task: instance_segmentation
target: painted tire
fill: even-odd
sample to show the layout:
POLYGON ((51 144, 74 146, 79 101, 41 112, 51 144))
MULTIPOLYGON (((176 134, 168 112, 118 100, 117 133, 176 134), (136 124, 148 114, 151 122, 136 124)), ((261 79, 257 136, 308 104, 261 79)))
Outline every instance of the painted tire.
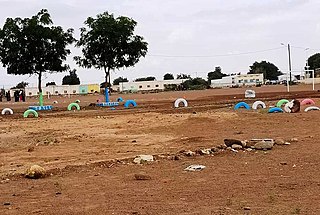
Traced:
POLYGON ((277 102, 276 107, 277 107, 281 108, 283 104, 285 104, 289 102, 289 100, 285 99, 281 99, 281 100, 277 102))
POLYGON ((283 111, 281 108, 277 107, 272 107, 274 108, 270 108, 268 112, 269 113, 282 113, 283 111))
POLYGON ((289 113, 291 113, 291 109, 293 106, 293 99, 292 101, 285 104, 283 110, 284 108, 284 112, 289 113))
POLYGON ((125 108, 129 108, 130 105, 134 107, 137 107, 137 103, 133 100, 127 100, 124 105, 125 108))
POLYGON ((71 111, 73 107, 76 107, 76 110, 80 111, 78 110, 80 110, 80 106, 76 103, 72 103, 68 105, 67 110, 70 111, 71 111))
POLYGON ((13 115, 13 110, 9 108, 4 108, 1 113, 3 115, 7 114, 8 113, 11 115, 13 115))
POLYGON ((24 118, 26 118, 31 114, 36 118, 38 118, 38 114, 35 110, 29 109, 25 111, 23 115, 24 118))
POLYGON ((76 100, 75 103, 80 103, 80 100, 76 100))
POLYGON ((258 109, 259 105, 260 107, 261 105, 264 110, 266 108, 266 104, 264 102, 260 101, 257 101, 253 103, 252 108, 253 109, 255 110, 258 109))
POLYGON ((243 107, 248 110, 250 109, 250 106, 245 102, 240 102, 236 104, 234 108, 236 110, 237 110, 242 107, 243 107))
POLYGON ((304 99, 303 101, 302 99, 301 105, 315 105, 315 102, 311 99, 304 99))
POLYGON ((174 103, 174 107, 177 108, 179 108, 179 104, 182 102, 184 106, 184 107, 188 107, 188 103, 186 99, 180 98, 178 98, 174 103))
POLYGON ((58 101, 54 101, 53 104, 58 104, 58 101))
POLYGON ((313 110, 318 110, 319 112, 320 108, 315 106, 311 106, 309 107, 308 107, 303 111, 307 112, 313 110))
POLYGON ((125 100, 121 97, 118 97, 117 100, 117 102, 123 102, 125 100))

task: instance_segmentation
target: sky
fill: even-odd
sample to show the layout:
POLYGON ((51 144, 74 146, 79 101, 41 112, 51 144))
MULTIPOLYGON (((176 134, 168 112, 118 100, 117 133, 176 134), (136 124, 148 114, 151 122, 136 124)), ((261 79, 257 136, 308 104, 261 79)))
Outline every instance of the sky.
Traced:
MULTIPOLYGON (((208 72, 213 71, 216 66, 220 66, 223 73, 247 73, 254 62, 265 60, 274 64, 283 72, 288 72, 288 53, 287 44, 291 45, 292 71, 301 71, 305 64, 307 57, 320 52, 320 14, 318 10, 320 6, 320 0, 164 0, 44 0, 0 0, 0 27, 2 27, 7 17, 31 17, 44 8, 48 9, 55 25, 61 25, 64 29, 73 28, 75 38, 79 39, 79 30, 88 16, 93 17, 106 11, 117 16, 127 16, 134 19, 138 24, 134 33, 141 36, 148 42, 148 52, 145 58, 141 58, 139 62, 134 67, 117 70, 112 73, 112 79, 119 77, 125 77, 132 81, 138 77, 155 76, 158 80, 162 80, 165 73, 171 73, 175 75, 183 73, 196 77, 206 78, 208 72)), ((95 83, 100 83, 104 81, 104 72, 99 70, 79 68, 73 60, 73 56, 81 55, 81 49, 71 46, 72 53, 66 62, 76 70, 82 84, 95 83)), ((26 81, 32 86, 37 86, 37 78, 33 76, 22 76, 6 75, 6 68, 0 67, 0 87, 8 88, 14 86, 21 81, 26 81)), ((57 73, 55 74, 47 74, 43 79, 43 84, 54 81, 60 86, 62 79, 67 73, 57 73)))

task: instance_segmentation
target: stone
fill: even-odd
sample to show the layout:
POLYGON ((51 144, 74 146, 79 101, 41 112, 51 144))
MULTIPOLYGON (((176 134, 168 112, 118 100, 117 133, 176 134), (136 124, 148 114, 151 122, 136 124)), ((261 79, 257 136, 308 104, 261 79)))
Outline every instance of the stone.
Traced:
POLYGON ((136 180, 151 180, 151 176, 148 175, 144 173, 138 173, 140 174, 135 174, 134 177, 136 180))
POLYGON ((185 150, 184 155, 185 155, 189 157, 197 155, 196 154, 196 153, 190 150, 186 151, 185 150))
POLYGON ((291 137, 290 142, 298 142, 298 139, 296 138, 292 138, 291 137))
POLYGON ((34 179, 38 179, 44 177, 46 173, 46 172, 44 168, 38 165, 32 165, 31 167, 26 170, 25 176, 28 178, 34 179))
POLYGON ((35 147, 33 146, 29 146, 27 151, 29 152, 33 152, 35 149, 35 147))
POLYGON ((250 139, 252 140, 247 140, 246 143, 246 147, 250 148, 254 148, 254 147, 257 143, 262 141, 267 142, 271 142, 273 146, 274 142, 274 140, 272 139, 250 139))
POLYGON ((231 149, 239 150, 243 148, 242 146, 237 144, 233 144, 231 147, 233 148, 231 149))
POLYGON ((175 157, 174 155, 172 159, 176 161, 182 159, 177 155, 175 155, 175 157))
POLYGON ((285 141, 282 139, 275 139, 275 144, 278 145, 285 145, 285 141))
POLYGON ((214 152, 212 153, 217 152, 220 150, 218 148, 214 147, 212 149, 211 147, 211 152, 214 152))
POLYGON ((199 149, 201 150, 197 150, 197 153, 201 155, 208 155, 212 153, 211 149, 199 149))
POLYGON ((240 145, 242 145, 242 142, 240 140, 232 139, 224 139, 224 142, 227 147, 230 147, 235 144, 240 145))
POLYGON ((150 162, 154 161, 154 157, 151 155, 139 155, 132 161, 137 164, 142 164, 146 162, 150 162))
POLYGON ((255 149, 262 150, 269 150, 273 148, 274 143, 270 141, 263 141, 265 140, 261 141, 255 144, 254 147, 255 149))
POLYGON ((216 147, 219 149, 226 149, 228 147, 224 144, 221 144, 216 147))

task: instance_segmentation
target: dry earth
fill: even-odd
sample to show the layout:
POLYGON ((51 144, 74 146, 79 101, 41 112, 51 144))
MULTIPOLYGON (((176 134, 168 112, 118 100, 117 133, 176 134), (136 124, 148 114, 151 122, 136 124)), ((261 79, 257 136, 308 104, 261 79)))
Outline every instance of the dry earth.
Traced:
MULTIPOLYGON (((53 111, 41 112, 39 118, 23 118, 22 114, 28 105, 36 104, 36 100, 32 99, 25 103, 0 103, 0 108, 11 107, 16 113, 12 116, 0 116, 0 214, 199 214, 320 214, 320 172, 319 161, 320 141, 319 112, 302 112, 295 114, 268 114, 264 111, 234 111, 232 107, 235 103, 244 99, 244 88, 180 92, 169 92, 154 94, 121 95, 125 99, 136 99, 139 108, 124 110, 121 106, 114 111, 107 108, 96 108, 88 105, 103 96, 98 95, 67 98, 52 98, 46 100, 47 104, 52 104, 54 100, 58 101, 53 111), (184 157, 179 151, 209 148, 222 144, 225 138, 245 139, 258 138, 269 138, 298 139, 289 146, 275 146, 271 151, 242 151, 236 152, 224 151, 206 156, 184 157), (42 165, 49 173, 47 177, 36 180, 27 179, 20 175, 32 164, 42 165), (156 155, 156 162, 140 165, 132 163, 133 158, 140 154, 149 154, 156 155), (180 96, 189 100, 189 108, 172 109, 173 101, 180 96), (82 110, 77 112, 65 110, 68 104, 80 98, 82 110), (206 165, 206 169, 199 172, 187 172, 183 169, 192 164, 206 165), (152 180, 138 181, 133 176, 137 173, 147 174, 152 180), (170 159, 175 155, 179 155, 179 160, 170 159)), ((284 86, 266 86, 256 89, 258 99, 264 101, 269 105, 273 105, 281 98, 312 98, 320 105, 319 91, 311 92, 309 86, 293 86, 289 94, 284 86)), ((111 96, 114 101, 119 95, 111 96)), ((251 104, 255 100, 246 100, 251 104)))

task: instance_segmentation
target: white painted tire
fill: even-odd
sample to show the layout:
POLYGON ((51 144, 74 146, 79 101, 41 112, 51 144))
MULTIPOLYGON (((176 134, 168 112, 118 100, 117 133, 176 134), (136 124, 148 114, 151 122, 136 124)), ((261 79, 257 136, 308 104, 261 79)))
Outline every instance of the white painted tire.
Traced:
POLYGON ((286 103, 284 107, 285 108, 283 108, 286 113, 291 113, 291 109, 293 106, 293 101, 286 103))
POLYGON ((264 109, 266 108, 266 104, 263 102, 261 101, 257 101, 253 103, 252 108, 253 109, 255 110, 258 109, 258 106, 262 106, 263 110, 264 109))
POLYGON ((306 110, 303 111, 307 112, 313 110, 320 110, 320 108, 315 106, 311 106, 304 109, 306 110))
POLYGON ((9 112, 10 115, 13 115, 13 110, 9 108, 4 108, 1 113, 3 115, 4 115, 9 112))
POLYGON ((175 101, 174 106, 175 108, 179 108, 179 104, 182 102, 184 105, 184 107, 187 107, 188 106, 188 102, 184 99, 183 98, 179 98, 175 101))

